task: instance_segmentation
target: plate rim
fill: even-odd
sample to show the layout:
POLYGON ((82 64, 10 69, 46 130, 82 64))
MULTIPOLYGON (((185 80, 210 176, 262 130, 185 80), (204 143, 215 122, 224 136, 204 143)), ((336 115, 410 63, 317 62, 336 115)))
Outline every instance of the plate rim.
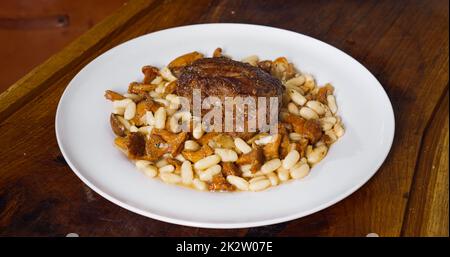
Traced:
POLYGON ((204 23, 200 24, 196 24, 173 27, 148 33, 128 40, 111 48, 97 56, 79 70, 67 85, 58 103, 55 118, 55 132, 59 149, 71 169, 79 179, 91 189, 109 201, 127 210, 146 217, 174 224, 193 227, 204 228, 226 229, 237 228, 246 228, 277 224, 301 218, 312 214, 327 208, 343 200, 355 192, 368 182, 378 171, 385 161, 392 149, 392 146, 395 135, 395 115, 392 103, 386 91, 377 78, 364 65, 347 53, 328 43, 304 34, 294 31, 264 25, 240 23, 204 23), (257 221, 233 222, 217 223, 219 222, 203 222, 174 218, 156 214, 149 211, 143 210, 126 203, 108 194, 85 178, 72 162, 63 146, 58 124, 61 119, 61 104, 67 96, 68 89, 70 88, 74 79, 92 62, 103 55, 129 42, 151 34, 184 28, 195 27, 208 27, 217 25, 222 26, 256 27, 268 30, 277 30, 284 33, 294 34, 296 36, 302 36, 331 48, 335 51, 337 51, 346 56, 361 66, 376 83, 387 101, 386 112, 390 117, 390 124, 392 124, 392 132, 388 138, 389 145, 380 162, 371 174, 352 187, 335 197, 330 201, 319 205, 306 211, 300 212, 285 216, 257 221))

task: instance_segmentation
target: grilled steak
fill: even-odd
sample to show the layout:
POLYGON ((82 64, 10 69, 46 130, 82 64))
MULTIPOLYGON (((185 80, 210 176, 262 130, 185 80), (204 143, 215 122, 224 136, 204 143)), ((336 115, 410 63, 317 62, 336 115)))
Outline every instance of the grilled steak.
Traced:
MULTIPOLYGON (((192 99, 193 88, 201 90, 202 101, 205 97, 212 96, 220 98, 223 104, 225 97, 234 97, 238 96, 245 97, 255 97, 255 102, 257 97, 278 97, 280 107, 284 87, 279 80, 260 68, 252 66, 248 64, 221 57, 215 58, 203 58, 195 61, 190 65, 186 66, 180 70, 176 92, 177 95, 192 99)), ((230 134, 246 137, 250 136, 252 133, 232 133, 230 134)), ((267 98, 266 103, 269 104, 269 99, 267 98)), ((246 119, 248 114, 244 113, 246 119)))

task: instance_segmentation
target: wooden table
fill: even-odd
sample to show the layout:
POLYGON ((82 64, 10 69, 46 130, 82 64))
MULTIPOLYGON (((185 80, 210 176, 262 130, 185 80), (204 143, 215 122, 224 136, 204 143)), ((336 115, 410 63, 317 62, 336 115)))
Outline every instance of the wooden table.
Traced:
POLYGON ((0 236, 63 236, 72 232, 84 236, 261 236, 364 236, 369 233, 376 233, 382 236, 423 236, 448 235, 448 151, 449 147, 448 40, 448 1, 424 1, 420 0, 402 1, 225 1, 219 0, 171 1, 136 0, 129 3, 10 87, 0 98, 0 236), (396 118, 396 134, 390 154, 376 175, 363 187, 346 199, 331 207, 307 217, 276 225, 246 229, 221 230, 192 228, 164 223, 135 214, 110 203, 84 185, 69 168, 60 152, 55 138, 54 125, 56 107, 60 97, 67 84, 84 65, 113 46, 140 35, 175 26, 211 22, 231 22, 261 24, 295 31, 320 39, 345 51, 362 63, 380 80, 392 102, 396 118))

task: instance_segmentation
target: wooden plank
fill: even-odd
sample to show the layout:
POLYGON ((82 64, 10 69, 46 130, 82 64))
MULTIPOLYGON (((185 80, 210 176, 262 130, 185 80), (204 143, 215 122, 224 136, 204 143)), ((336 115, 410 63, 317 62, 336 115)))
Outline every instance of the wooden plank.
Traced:
POLYGON ((418 159, 414 183, 412 187, 405 220, 403 227, 402 235, 407 236, 449 236, 449 204, 448 200, 449 188, 449 111, 449 96, 448 91, 441 102, 431 123, 427 128, 420 152, 420 159, 418 159))
POLYGON ((140 16, 146 13, 155 1, 149 0, 136 0, 124 5, 115 13, 94 27, 88 32, 79 37, 78 39, 34 69, 14 84, 0 95, 0 121, 22 106, 28 101, 50 85, 78 63, 92 54, 109 38, 135 21, 140 16))
POLYGON ((438 101, 446 90, 448 82, 448 1, 442 1, 325 1, 309 1, 299 4, 295 1, 205 1, 166 1, 155 4, 126 28, 106 38, 98 49, 89 53, 87 57, 50 83, 48 87, 0 124, 0 157, 0 231, 0 235, 64 235, 72 231, 81 235, 114 236, 196 235, 201 236, 221 235, 230 236, 254 235, 325 236, 363 236, 373 231, 383 236, 400 236, 405 211, 417 159, 420 153, 420 143, 427 124, 431 120, 438 101), (397 132, 391 152, 385 163, 373 179, 361 189, 345 200, 325 210, 301 219, 276 225, 250 229, 226 230, 200 229, 173 225, 139 216, 114 205, 96 194, 82 184, 65 163, 58 149, 54 133, 54 117, 57 103, 67 83, 87 62, 102 52, 130 38, 167 27, 203 22, 227 22, 231 21, 271 25, 296 31, 319 38, 336 46, 358 59, 374 73, 384 86, 394 105, 397 132))

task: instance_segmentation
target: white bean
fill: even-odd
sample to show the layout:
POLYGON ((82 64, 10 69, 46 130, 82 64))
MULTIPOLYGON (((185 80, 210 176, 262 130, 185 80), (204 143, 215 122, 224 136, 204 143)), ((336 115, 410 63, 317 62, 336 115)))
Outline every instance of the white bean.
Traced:
POLYGON ((138 160, 135 162, 135 166, 136 166, 138 170, 140 170, 152 164, 150 163, 152 162, 145 160, 138 160))
POLYGON ((296 150, 291 150, 286 156, 283 160, 282 163, 282 167, 285 169, 289 169, 295 165, 300 158, 300 155, 298 151, 296 150))
POLYGON ((331 129, 332 127, 333 129, 333 124, 329 122, 325 121, 322 121, 321 119, 320 124, 323 131, 327 131, 331 129))
POLYGON ((325 134, 330 137, 333 142, 337 140, 338 138, 335 133, 332 129, 325 131, 325 134))
POLYGON ((340 125, 339 123, 335 125, 333 129, 334 132, 337 137, 342 137, 344 135, 345 131, 343 127, 342 128, 341 123, 340 125))
POLYGON ((132 101, 129 103, 128 103, 125 109, 124 113, 124 117, 126 120, 130 120, 134 118, 136 111, 136 104, 132 101))
POLYGON ((252 166, 251 164, 244 164, 246 165, 241 165, 240 168, 241 171, 245 173, 246 172, 251 172, 251 170, 250 170, 252 166))
POLYGON ((215 148, 215 154, 219 155, 220 157, 222 162, 233 162, 237 161, 238 157, 237 153, 234 151, 230 149, 220 148, 215 148))
POLYGON ((320 119, 321 123, 323 120, 323 122, 327 122, 333 124, 333 125, 336 124, 337 120, 335 117, 330 116, 328 117, 324 117, 320 119))
POLYGON ((204 133, 204 129, 203 131, 202 125, 201 123, 197 123, 194 128, 192 133, 194 138, 196 139, 200 139, 203 135, 204 133))
POLYGON ((242 176, 245 177, 251 177, 251 178, 259 176, 263 176, 264 175, 261 171, 255 172, 257 173, 253 173, 252 171, 246 171, 242 173, 242 176))
POLYGON ((270 187, 271 183, 270 180, 266 179, 262 179, 264 180, 259 180, 249 184, 249 189, 252 191, 260 191, 265 189, 269 187, 270 187))
POLYGON ((154 91, 150 91, 149 94, 152 98, 157 99, 155 98, 160 98, 161 97, 161 93, 158 93, 154 91))
POLYGON ((327 99, 328 106, 330 110, 333 114, 337 114, 336 113, 338 109, 334 95, 328 95, 327 98, 327 99))
POLYGON ((301 106, 305 104, 307 100, 304 96, 297 91, 293 89, 288 89, 289 95, 293 102, 301 106))
POLYGON ((160 168, 159 167, 159 172, 162 173, 170 173, 174 171, 175 169, 176 168, 172 165, 166 165, 164 166, 160 168))
POLYGON ((271 173, 270 173, 266 175, 267 177, 270 181, 272 186, 275 186, 279 184, 279 180, 277 175, 273 172, 271 173))
POLYGON ((195 188, 202 191, 206 190, 207 186, 206 183, 197 178, 196 178, 193 180, 193 184, 195 188))
POLYGON ((163 129, 165 128, 166 118, 166 109, 165 111, 164 107, 160 107, 155 113, 155 128, 159 129, 163 129))
POLYGON ((156 76, 155 79, 154 78, 151 82, 151 84, 160 84, 162 81, 162 77, 160 76, 156 76))
POLYGON ((179 154, 175 156, 175 159, 180 161, 181 162, 187 161, 186 160, 182 154, 179 154))
POLYGON ((200 180, 205 181, 211 181, 213 177, 221 172, 221 166, 219 165, 214 165, 203 171, 201 171, 199 172, 199 176, 200 180))
POLYGON ((179 175, 171 173, 160 173, 160 177, 163 182, 171 184, 176 184, 181 182, 181 177, 179 175))
POLYGON ((130 128, 130 132, 135 133, 139 131, 139 129, 134 125, 133 124, 130 128))
POLYGON ((277 173, 278 177, 280 180, 281 181, 285 181, 289 180, 290 176, 289 170, 283 168, 283 167, 279 167, 281 168, 277 169, 277 173))
POLYGON ((151 165, 151 162, 144 160, 139 160, 135 162, 135 164, 138 170, 142 171, 143 173, 149 177, 155 177, 157 174, 157 169, 155 166, 151 165))
POLYGON ((193 179, 193 172, 191 163, 188 161, 184 161, 181 166, 181 176, 183 184, 184 184, 188 185, 192 183, 193 179))
POLYGON ((297 115, 299 115, 299 109, 297 105, 295 103, 291 102, 290 102, 287 107, 289 112, 292 114, 297 115))
POLYGON ((134 101, 139 101, 141 98, 142 97, 136 94, 130 93, 126 93, 124 94, 123 95, 123 96, 130 99, 134 101))
POLYGON ((141 133, 146 135, 151 134, 153 127, 154 126, 143 126, 141 127, 137 130, 141 133))
POLYGON ((298 141, 302 139, 303 137, 302 135, 294 132, 293 132, 289 134, 289 139, 293 141, 298 141))
POLYGON ((221 160, 220 156, 219 156, 215 154, 206 157, 198 161, 194 164, 194 167, 195 169, 204 170, 213 166, 219 163, 221 160))
POLYGON ((170 105, 170 102, 165 99, 159 98, 154 98, 153 100, 156 102, 163 104, 166 108, 167 107, 170 105))
POLYGON ((252 55, 250 56, 249 56, 241 60, 242 62, 247 63, 248 63, 253 66, 256 66, 259 60, 259 57, 256 55, 252 55))
POLYGON ((301 116, 306 119, 318 119, 319 117, 317 113, 308 107, 302 107, 299 112, 300 116, 301 116))
POLYGON ((226 178, 229 183, 233 185, 240 190, 244 191, 248 191, 249 187, 249 183, 244 179, 240 177, 232 175, 230 175, 226 178))
POLYGON ((305 77, 301 75, 300 76, 289 79, 285 84, 286 87, 295 86, 300 86, 304 84, 305 82, 305 77))
POLYGON ((274 138, 273 136, 265 136, 260 138, 256 140, 255 139, 255 144, 258 145, 265 145, 272 142, 274 138))
POLYGON ((177 112, 172 115, 169 120, 169 127, 172 133, 179 133, 182 129, 182 125, 179 124, 180 119, 183 125, 184 124, 188 124, 189 121, 190 123, 191 117, 191 113, 186 111, 184 112, 177 112))
POLYGON ((251 183, 261 180, 265 179, 267 178, 263 175, 264 176, 259 176, 251 178, 248 182, 251 183))
POLYGON ((112 102, 113 104, 113 108, 121 108, 125 109, 129 103, 134 102, 130 99, 126 98, 121 100, 116 100, 112 102))
POLYGON ((156 176, 158 174, 157 169, 156 167, 152 165, 148 165, 148 166, 142 169, 142 172, 147 176, 152 178, 156 176))
POLYGON ((113 107, 112 113, 114 114, 123 115, 124 115, 125 109, 126 108, 117 107, 113 107))
POLYGON ((272 172, 278 169, 281 165, 281 160, 279 159, 273 159, 267 162, 261 167, 261 171, 263 174, 267 174, 272 172))
POLYGON ((304 163, 299 163, 299 165, 295 165, 291 170, 290 168, 290 173, 291 177, 295 179, 299 179, 304 177, 308 175, 309 173, 310 168, 308 164, 304 163))
POLYGON ((314 78, 309 74, 303 74, 303 75, 305 78, 305 82, 303 86, 307 89, 310 90, 314 89, 316 85, 315 82, 314 78))
POLYGON ((319 101, 311 100, 306 103, 306 106, 310 108, 315 111, 318 115, 322 115, 325 114, 325 109, 324 105, 320 102, 319 101))
POLYGON ((122 116, 116 116, 120 123, 129 131, 131 129, 131 125, 129 121, 125 120, 122 116))
POLYGON ((152 112, 150 111, 146 111, 145 117, 146 123, 147 125, 154 126, 155 122, 155 118, 152 112))
POLYGON ((326 156, 328 149, 324 144, 313 149, 311 150, 313 151, 307 151, 307 155, 306 156, 309 163, 314 164, 319 162, 326 156))
POLYGON ((169 81, 173 81, 177 79, 177 78, 173 76, 173 75, 168 67, 163 67, 160 71, 161 76, 166 80, 169 81))
POLYGON ((168 163, 166 159, 162 159, 158 161, 157 161, 155 165, 156 165, 156 167, 160 168, 164 166, 168 165, 168 163))
POLYGON ((184 149, 188 151, 196 151, 200 149, 200 145, 195 141, 191 140, 186 140, 188 141, 185 141, 184 145, 184 149))
POLYGON ((243 139, 239 138, 235 138, 234 141, 236 148, 243 153, 246 154, 252 151, 252 149, 243 139))

